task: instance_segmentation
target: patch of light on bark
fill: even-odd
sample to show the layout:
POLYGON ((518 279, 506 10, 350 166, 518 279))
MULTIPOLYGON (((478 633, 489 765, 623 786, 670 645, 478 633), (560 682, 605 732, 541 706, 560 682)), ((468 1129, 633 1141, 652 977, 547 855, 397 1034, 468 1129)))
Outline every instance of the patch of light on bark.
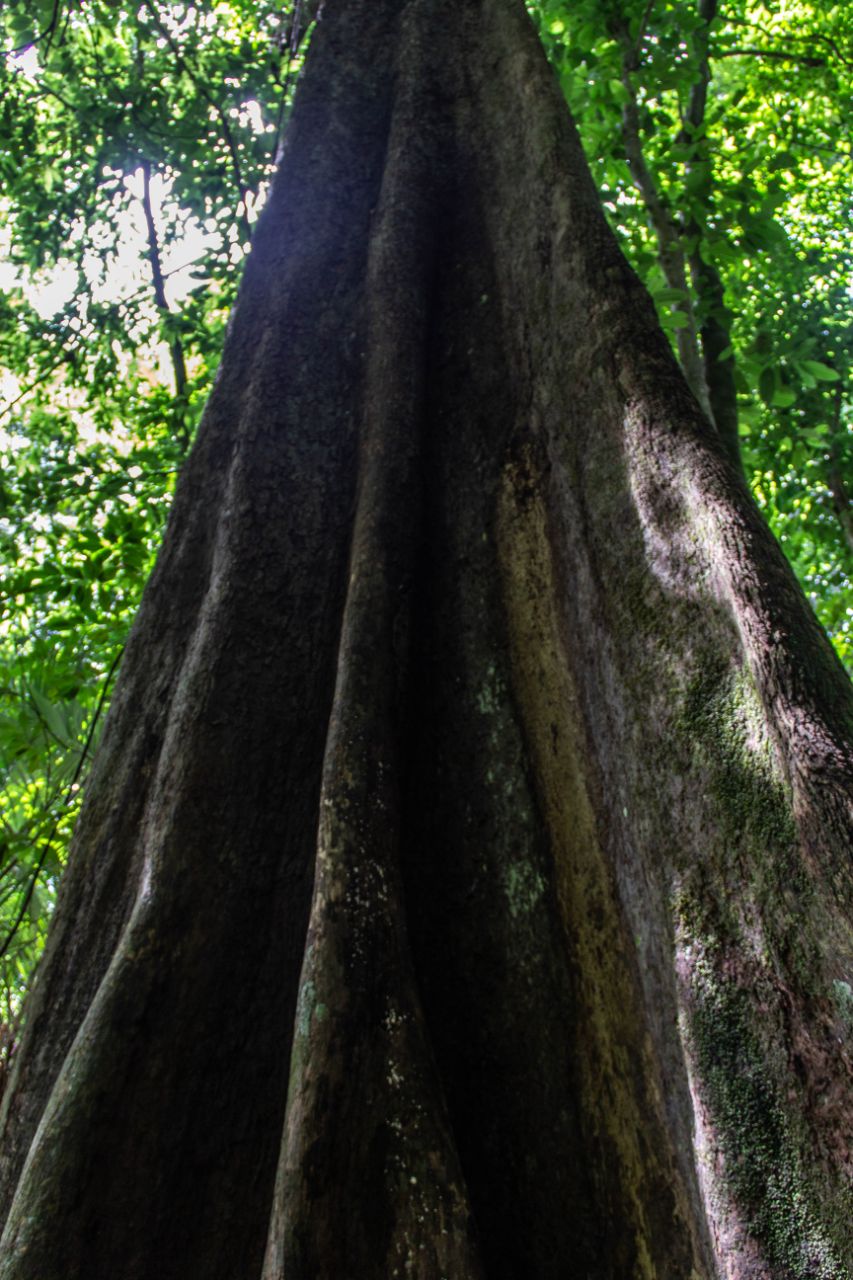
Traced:
POLYGON ((657 447, 657 434, 637 407, 629 406, 625 413, 624 424, 629 488, 642 532, 647 564, 652 575, 669 595, 693 597, 695 585, 704 568, 698 531, 692 529, 685 518, 681 480, 669 453, 657 447))

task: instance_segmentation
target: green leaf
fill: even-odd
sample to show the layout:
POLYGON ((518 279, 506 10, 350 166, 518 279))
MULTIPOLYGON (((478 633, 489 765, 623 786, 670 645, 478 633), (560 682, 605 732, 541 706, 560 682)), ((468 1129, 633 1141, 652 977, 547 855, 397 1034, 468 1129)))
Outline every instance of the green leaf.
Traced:
POLYGON ((809 359, 801 362, 803 367, 818 381, 831 382, 838 381, 840 376, 836 370, 821 362, 809 359))
POLYGON ((682 303, 688 301, 688 294, 685 290, 674 288, 665 287, 653 289, 653 296, 656 302, 660 304, 669 303, 682 303))
POLYGON ((68 726, 67 721, 61 709, 53 704, 36 688, 31 688, 29 692, 41 718, 44 722, 48 729, 59 742, 64 745, 68 745, 68 726))

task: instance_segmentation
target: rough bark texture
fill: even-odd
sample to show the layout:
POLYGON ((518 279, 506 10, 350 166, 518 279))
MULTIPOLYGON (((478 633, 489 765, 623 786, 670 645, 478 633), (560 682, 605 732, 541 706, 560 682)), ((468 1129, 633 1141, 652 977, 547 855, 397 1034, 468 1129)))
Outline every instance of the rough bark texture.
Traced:
POLYGON ((1 1280, 370 1280, 374 1277, 837 1280, 851 1275, 851 688, 656 327, 652 305, 608 233, 574 132, 519 0, 327 0, 298 98, 283 164, 257 238, 218 379, 127 654, 3 1112, 1 1280))

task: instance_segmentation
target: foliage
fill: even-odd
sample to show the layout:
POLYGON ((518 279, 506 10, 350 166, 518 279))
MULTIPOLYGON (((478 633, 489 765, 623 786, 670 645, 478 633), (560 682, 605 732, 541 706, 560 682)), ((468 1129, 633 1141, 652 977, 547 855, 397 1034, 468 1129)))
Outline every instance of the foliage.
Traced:
MULTIPOLYGON (((279 148, 315 5, 308 0, 148 0, 130 7, 103 0, 12 0, 0 17, 7 53, 0 61, 0 244, 8 263, 0 272, 0 555, 4 573, 0 617, 4 702, 0 723, 0 1057, 13 1038, 20 998, 40 949, 82 787, 121 650, 166 517, 173 485, 213 374, 251 229, 279 148)), ((532 0, 529 5, 573 109, 609 214, 681 354, 685 326, 701 331, 714 318, 734 356, 745 471, 843 657, 853 665, 849 580, 853 543, 850 514, 851 245, 844 231, 853 163, 841 124, 850 112, 853 18, 842 6, 794 1, 781 12, 743 0, 710 21, 707 1, 654 0, 532 0), (703 285, 702 261, 720 274, 722 299, 703 285), (697 116, 694 89, 708 65, 708 98, 697 116), (685 266, 683 290, 670 284, 673 253, 685 266), (660 228, 673 238, 662 266, 660 228)))

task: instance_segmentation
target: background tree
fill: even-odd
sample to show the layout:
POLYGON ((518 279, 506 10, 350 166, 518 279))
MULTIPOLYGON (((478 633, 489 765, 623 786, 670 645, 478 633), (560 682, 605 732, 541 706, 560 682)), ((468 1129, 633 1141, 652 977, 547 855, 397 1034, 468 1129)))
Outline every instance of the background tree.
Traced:
POLYGON ((850 1265, 851 838, 853 693, 719 438, 680 375, 646 295, 608 233, 579 145, 521 6, 508 0, 338 0, 318 25, 277 182, 254 245, 219 376, 174 501, 169 531, 128 647, 3 1106, 2 1184, 10 1209, 0 1253, 2 1280, 162 1276, 517 1275, 849 1277, 850 1265))

